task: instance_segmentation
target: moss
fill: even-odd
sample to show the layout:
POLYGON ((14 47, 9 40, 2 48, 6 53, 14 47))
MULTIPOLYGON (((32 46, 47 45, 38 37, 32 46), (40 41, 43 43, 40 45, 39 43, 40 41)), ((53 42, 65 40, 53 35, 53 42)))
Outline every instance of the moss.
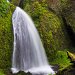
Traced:
POLYGON ((61 0, 61 6, 62 12, 61 13, 66 19, 68 25, 72 27, 73 32, 75 33, 75 20, 74 22, 75 16, 75 11, 74 6, 75 8, 74 4, 75 3, 70 0, 61 0))
POLYGON ((11 3, 15 5, 15 6, 19 6, 20 0, 11 0, 11 3))
POLYGON ((43 4, 47 2, 44 0, 45 1, 42 0, 42 2, 36 1, 31 1, 30 3, 30 1, 24 4, 26 5, 23 7, 26 12, 31 16, 34 22, 36 27, 37 27, 38 30, 42 41, 46 51, 48 58, 50 62, 54 60, 55 58, 56 60, 55 56, 56 58, 57 51, 64 50, 65 52, 65 49, 72 50, 72 48, 70 40, 66 31, 64 27, 64 24, 62 19, 60 18, 62 17, 60 17, 55 13, 50 10, 48 10, 48 5, 47 4, 43 4))
POLYGON ((8 10, 7 11, 8 5, 9 4, 5 2, 7 1, 2 0, 0 2, 0 17, 6 14, 8 10))
POLYGON ((70 0, 60 0, 60 4, 62 9, 66 8, 70 6, 70 0))
POLYGON ((6 0, 1 0, 0 7, 0 75, 9 75, 8 71, 9 73, 11 66, 11 65, 12 49, 13 51, 12 45, 13 47, 13 35, 12 24, 12 20, 11 22, 12 18, 12 14, 15 8, 15 6, 11 4, 6 2, 6 0))
MULTIPOLYGON (((74 20, 75 16, 75 12, 71 12, 71 13, 66 16, 65 16, 68 24, 72 27, 73 32, 75 33, 75 21, 74 20)), ((67 13, 66 12, 66 14, 67 14, 67 13)))
POLYGON ((64 51, 58 51, 56 55, 56 59, 50 63, 54 64, 58 64, 59 66, 59 70, 63 70, 64 69, 70 65, 71 65, 70 60, 68 58, 66 50, 64 51))
POLYGON ((3 69, 7 69, 11 67, 11 56, 12 52, 13 40, 12 26, 11 20, 12 18, 12 14, 15 8, 15 6, 11 4, 6 2, 6 0, 1 0, 2 2, 0 4, 1 8, 0 6, 0 14, 1 12, 0 17, 0 68, 3 69), (5 5, 5 6, 4 7, 4 5, 5 5))
POLYGON ((0 75, 5 75, 2 69, 0 69, 0 75))
MULTIPOLYGON (((69 51, 73 51, 75 48, 73 47, 71 40, 70 40, 69 35, 67 33, 66 29, 65 29, 65 24, 61 16, 61 15, 57 15, 57 11, 54 12, 54 11, 51 10, 50 9, 48 9, 48 6, 47 3, 45 2, 45 0, 44 0, 44 2, 39 2, 39 1, 32 1, 30 2, 30 0, 28 0, 29 2, 25 3, 25 5, 23 7, 24 10, 32 17, 33 21, 34 21, 35 25, 39 32, 41 39, 45 48, 45 51, 46 51, 47 55, 50 64, 55 65, 56 64, 56 65, 59 65, 59 69, 62 70, 68 66, 71 65, 71 64, 68 58, 67 53, 66 52, 68 49, 69 51), (44 4, 44 7, 43 4, 44 4), (45 3, 45 4, 44 3, 45 3), (56 12, 56 13, 55 13, 56 12)), ((61 11, 61 13, 60 14, 64 14, 62 13, 63 11, 65 12, 64 10, 62 10, 63 8, 66 8, 66 10, 68 10, 66 7, 67 7, 68 3, 67 3, 67 0, 63 0, 66 1, 64 2, 62 1, 63 4, 62 5, 60 4, 58 6, 60 6, 59 9, 61 9, 61 10, 58 10, 58 11, 61 11), (63 7, 62 9, 60 8, 63 7), (66 3, 65 2, 66 2, 66 3), (65 4, 64 4, 65 3, 65 4), (67 4, 67 5, 66 5, 67 4), (61 6, 60 5, 61 5, 61 6), (64 6, 64 7, 63 6, 64 6)), ((68 8, 70 8, 70 6, 68 8)))

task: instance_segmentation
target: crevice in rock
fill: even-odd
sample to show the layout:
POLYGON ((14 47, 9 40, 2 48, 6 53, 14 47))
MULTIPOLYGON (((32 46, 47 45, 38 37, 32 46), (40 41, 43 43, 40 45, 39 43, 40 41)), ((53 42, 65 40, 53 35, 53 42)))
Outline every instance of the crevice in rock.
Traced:
POLYGON ((25 0, 20 0, 19 7, 23 8, 23 4, 25 0))
POLYGON ((67 23, 65 18, 62 16, 63 21, 65 26, 66 31, 71 41, 71 43, 73 46, 74 48, 75 46, 75 34, 71 26, 67 23))

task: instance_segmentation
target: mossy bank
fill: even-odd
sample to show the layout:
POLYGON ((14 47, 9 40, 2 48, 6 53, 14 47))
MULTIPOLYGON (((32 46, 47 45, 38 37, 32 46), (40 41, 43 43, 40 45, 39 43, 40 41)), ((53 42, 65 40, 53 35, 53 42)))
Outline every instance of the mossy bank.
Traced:
MULTIPOLYGON (((40 0, 42 1, 37 0, 33 1, 27 0, 29 1, 25 0, 23 7, 23 8, 32 18, 34 22, 36 27, 38 30, 42 41, 48 57, 48 59, 51 65, 52 64, 58 64, 60 65, 60 69, 61 68, 68 66, 70 64, 68 58, 67 60, 67 56, 66 52, 67 50, 72 51, 74 50, 74 46, 73 46, 68 34, 66 29, 65 27, 65 23, 61 15, 62 14, 62 10, 59 9, 59 11, 56 11, 50 7, 49 6, 46 0, 40 0), (59 15, 59 13, 56 12, 58 12, 61 11, 59 15), (62 60, 62 57, 64 59, 62 60), (65 62, 61 62, 63 61, 64 61, 65 62)), ((67 2, 67 0, 66 0, 66 4, 64 4, 65 2, 63 1, 65 0, 61 1, 62 7, 63 5, 65 9, 67 2)))
POLYGON ((0 69, 1 73, 0 74, 0 75, 4 75, 5 74, 1 74, 2 73, 2 69, 7 69, 11 68, 11 59, 13 47, 13 34, 12 30, 13 32, 12 25, 12 15, 15 8, 15 6, 11 4, 6 2, 6 0, 0 0, 0 69))

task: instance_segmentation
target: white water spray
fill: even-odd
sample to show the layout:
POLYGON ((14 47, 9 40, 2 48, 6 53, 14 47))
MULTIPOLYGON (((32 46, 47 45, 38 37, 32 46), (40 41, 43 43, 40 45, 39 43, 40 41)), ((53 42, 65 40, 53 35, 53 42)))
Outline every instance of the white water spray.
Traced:
POLYGON ((27 13, 22 10, 21 8, 17 7, 16 8, 16 9, 13 14, 12 19, 13 26, 14 38, 14 45, 13 54, 12 63, 12 67, 11 69, 13 73, 16 73, 20 71, 23 71, 27 73, 28 72, 32 73, 34 75, 38 74, 41 75, 54 74, 54 72, 49 65, 46 57, 45 51, 42 44, 38 33, 36 29, 34 24, 31 19, 27 14, 27 13))

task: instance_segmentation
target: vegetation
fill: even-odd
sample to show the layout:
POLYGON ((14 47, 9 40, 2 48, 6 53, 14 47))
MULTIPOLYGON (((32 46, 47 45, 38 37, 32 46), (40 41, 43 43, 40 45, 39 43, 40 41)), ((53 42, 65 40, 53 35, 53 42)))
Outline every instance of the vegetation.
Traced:
POLYGON ((55 65, 56 63, 58 65, 59 63, 59 69, 62 70, 70 65, 71 65, 69 58, 68 60, 67 52, 63 51, 58 51, 56 54, 56 59, 54 61, 50 62, 55 65))
POLYGON ((55 56, 57 51, 60 50, 71 49, 70 46, 71 48, 70 43, 70 41, 67 35, 66 31, 64 27, 64 24, 61 17, 59 16, 51 10, 48 9, 48 6, 45 0, 40 1, 42 2, 38 1, 32 1, 28 0, 23 7, 24 10, 30 15, 31 15, 32 18, 34 22, 36 27, 37 27, 38 30, 42 41, 46 51, 49 61, 51 61, 57 56, 55 56))
POLYGON ((12 52, 13 40, 12 28, 11 17, 12 19, 12 14, 15 8, 15 6, 11 4, 6 2, 6 0, 0 0, 0 75, 6 75, 4 74, 2 69, 9 69, 11 66, 11 56, 12 52))
MULTIPOLYGON (((67 51, 71 51, 73 52, 75 48, 74 43, 71 41, 75 41, 71 39, 70 38, 68 33, 70 33, 66 27, 67 26, 71 26, 71 27, 73 31, 74 34, 75 32, 75 20, 74 22, 75 11, 73 10, 73 6, 71 4, 70 0, 23 0, 22 4, 20 5, 20 0, 12 0, 12 2, 10 3, 7 3, 6 0, 1 0, 0 3, 0 75, 11 75, 11 72, 10 74, 9 70, 11 66, 11 60, 13 45, 13 40, 12 19, 12 13, 14 12, 15 8, 15 6, 13 5, 19 5, 30 15, 34 22, 37 29, 38 29, 41 39, 46 51, 50 64, 55 65, 55 64, 59 65, 59 69, 62 70, 70 65, 71 65, 67 55, 67 51), (62 17, 63 16, 65 18, 66 22, 65 23, 62 17), (12 3, 14 4, 10 4, 12 3)), ((17 75, 21 75, 26 74, 21 72, 22 73, 18 73, 17 75)))
POLYGON ((0 69, 0 75, 5 75, 3 71, 3 70, 0 69))

